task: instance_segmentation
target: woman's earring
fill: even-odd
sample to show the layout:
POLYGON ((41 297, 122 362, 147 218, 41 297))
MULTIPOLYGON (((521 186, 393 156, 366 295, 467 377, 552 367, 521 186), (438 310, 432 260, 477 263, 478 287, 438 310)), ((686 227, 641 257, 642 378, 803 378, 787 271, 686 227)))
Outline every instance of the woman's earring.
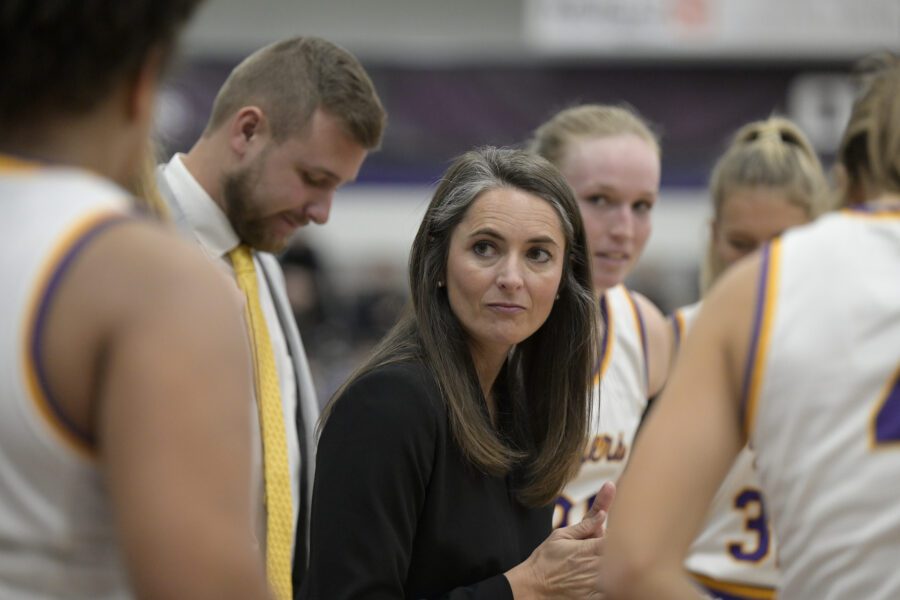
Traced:
POLYGON ((555 299, 558 300, 560 298, 560 294, 558 293, 557 292, 555 299))
POLYGON ((439 288, 443 288, 444 286, 444 282, 439 280, 437 283, 437 287, 439 288))

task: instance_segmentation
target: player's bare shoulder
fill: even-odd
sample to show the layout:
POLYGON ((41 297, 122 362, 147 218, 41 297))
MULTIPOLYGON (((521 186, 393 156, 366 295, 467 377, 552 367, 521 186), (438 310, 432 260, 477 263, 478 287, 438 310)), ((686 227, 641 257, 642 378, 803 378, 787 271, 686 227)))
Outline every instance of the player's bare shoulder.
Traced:
MULTIPOLYGON (((220 265, 207 257, 195 246, 179 238, 175 232, 155 223, 139 220, 131 220, 107 231, 85 252, 78 277, 73 277, 73 284, 81 286, 101 302, 113 327, 125 325, 128 321, 144 319, 174 311, 207 313, 210 318, 219 315, 231 318, 242 310, 242 300, 238 290, 220 265)), ((203 317, 197 325, 209 320, 203 317)))
POLYGON ((762 253, 754 254, 740 261, 725 272, 708 293, 696 318, 693 329, 697 331, 697 336, 708 340, 710 347, 724 350, 727 362, 727 369, 735 386, 742 379, 754 326, 754 321, 758 302, 765 299, 760 297, 761 285, 766 285, 762 275, 768 274, 768 248, 762 253))

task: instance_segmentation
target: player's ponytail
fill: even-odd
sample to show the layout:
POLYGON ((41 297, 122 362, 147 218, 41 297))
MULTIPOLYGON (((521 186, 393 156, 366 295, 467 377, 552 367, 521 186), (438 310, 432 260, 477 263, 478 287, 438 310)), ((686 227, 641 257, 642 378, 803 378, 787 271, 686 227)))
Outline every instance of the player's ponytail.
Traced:
POLYGON ((866 200, 883 192, 900 193, 900 58, 890 53, 868 58, 859 64, 858 70, 863 84, 863 91, 855 104, 840 146, 838 157, 845 175, 840 193, 842 202, 848 204, 866 200))

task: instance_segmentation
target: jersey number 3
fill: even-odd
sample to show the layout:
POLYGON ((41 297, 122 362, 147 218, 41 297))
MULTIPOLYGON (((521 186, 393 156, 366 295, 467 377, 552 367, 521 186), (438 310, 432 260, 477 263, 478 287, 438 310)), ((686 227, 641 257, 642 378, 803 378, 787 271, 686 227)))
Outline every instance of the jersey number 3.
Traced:
POLYGON ((735 499, 734 504, 735 508, 744 512, 747 516, 745 523, 746 530, 757 535, 757 542, 755 547, 748 550, 743 543, 733 542, 728 545, 728 553, 737 560, 757 563, 763 559, 769 554, 770 536, 763 499, 759 489, 748 488, 741 491, 735 499))

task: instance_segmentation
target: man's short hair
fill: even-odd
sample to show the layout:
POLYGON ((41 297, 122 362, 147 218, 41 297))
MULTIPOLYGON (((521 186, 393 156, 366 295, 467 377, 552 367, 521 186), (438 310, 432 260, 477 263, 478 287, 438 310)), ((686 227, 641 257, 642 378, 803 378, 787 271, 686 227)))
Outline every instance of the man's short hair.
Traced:
POLYGON ((258 106, 268 118, 274 140, 281 141, 301 133, 309 122, 316 109, 321 109, 340 120, 347 134, 363 147, 372 150, 380 145, 386 118, 381 102, 369 77, 357 59, 346 50, 328 41, 314 37, 297 37, 272 44, 257 51, 235 67, 217 95, 204 135, 208 135, 219 128, 243 106, 258 106))

